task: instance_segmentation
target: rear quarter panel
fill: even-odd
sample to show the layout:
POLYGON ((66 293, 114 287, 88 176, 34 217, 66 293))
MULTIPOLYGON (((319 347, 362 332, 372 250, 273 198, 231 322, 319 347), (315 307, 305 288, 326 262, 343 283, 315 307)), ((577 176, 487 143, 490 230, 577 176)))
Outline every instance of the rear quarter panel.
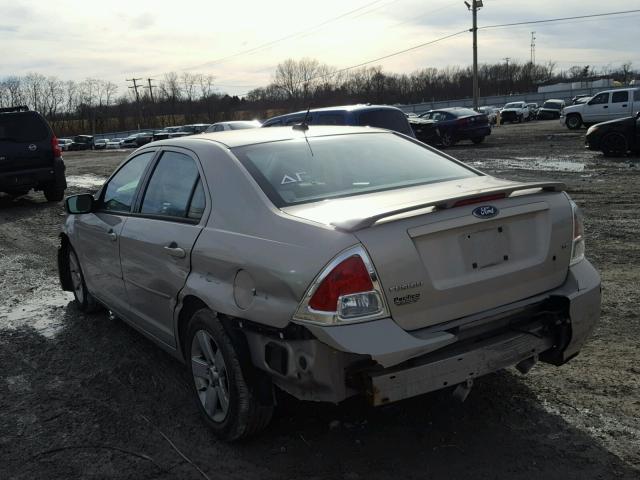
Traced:
POLYGON ((359 242, 353 235, 339 232, 330 227, 292 217, 280 211, 270 202, 237 159, 224 146, 204 141, 208 144, 198 151, 212 199, 212 209, 206 226, 199 237, 192 251, 192 269, 180 298, 194 294, 217 312, 283 329, 288 324, 308 286, 324 266, 339 252, 359 242))

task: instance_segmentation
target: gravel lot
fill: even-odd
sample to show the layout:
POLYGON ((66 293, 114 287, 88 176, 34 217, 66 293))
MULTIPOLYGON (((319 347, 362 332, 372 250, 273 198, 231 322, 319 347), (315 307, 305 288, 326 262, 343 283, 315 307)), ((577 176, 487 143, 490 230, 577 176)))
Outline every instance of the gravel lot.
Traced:
MULTIPOLYGON (((640 479, 640 327, 638 286, 640 282, 639 202, 640 158, 611 161, 583 148, 584 131, 569 131, 552 121, 498 127, 482 146, 463 142, 447 152, 491 174, 508 178, 563 180, 586 215, 587 255, 600 271, 603 279, 603 305, 601 323, 580 356, 561 368, 540 364, 525 377, 510 369, 479 380, 465 403, 454 404, 448 392, 439 392, 377 409, 370 409, 356 399, 337 406, 304 403, 283 397, 272 425, 262 436, 244 443, 229 445, 217 441, 201 421, 187 391, 187 377, 183 367, 128 326, 103 314, 83 316, 58 286, 55 253, 64 212, 61 204, 47 204, 40 192, 14 200, 0 195, 0 468, 0 479, 108 478, 263 479, 294 478, 325 479, 403 478, 528 479, 640 479)), ((128 153, 124 151, 69 152, 65 157, 71 193, 94 190, 128 153)))

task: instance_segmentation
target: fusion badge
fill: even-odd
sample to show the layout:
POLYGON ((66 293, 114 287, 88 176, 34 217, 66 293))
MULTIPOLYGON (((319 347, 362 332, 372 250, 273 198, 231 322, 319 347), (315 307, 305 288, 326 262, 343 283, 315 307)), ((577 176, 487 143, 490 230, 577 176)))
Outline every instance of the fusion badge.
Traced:
POLYGON ((476 208, 472 211, 472 215, 478 218, 485 219, 494 217, 498 215, 499 211, 496 207, 489 205, 481 206, 476 208))

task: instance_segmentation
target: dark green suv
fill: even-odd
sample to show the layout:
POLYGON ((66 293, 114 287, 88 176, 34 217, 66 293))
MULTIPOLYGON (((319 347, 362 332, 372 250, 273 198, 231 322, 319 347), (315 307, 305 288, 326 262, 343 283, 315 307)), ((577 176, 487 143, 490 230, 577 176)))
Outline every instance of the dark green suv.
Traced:
POLYGON ((16 196, 25 194, 31 189, 43 191, 47 201, 59 201, 63 199, 66 187, 65 168, 60 147, 58 141, 47 121, 38 113, 30 110, 25 106, 0 109, 0 191, 16 196))

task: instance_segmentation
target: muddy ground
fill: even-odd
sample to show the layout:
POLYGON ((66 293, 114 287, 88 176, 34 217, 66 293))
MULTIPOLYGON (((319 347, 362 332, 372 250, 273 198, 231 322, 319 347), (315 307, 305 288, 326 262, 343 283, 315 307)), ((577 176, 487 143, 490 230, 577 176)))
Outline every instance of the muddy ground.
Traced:
MULTIPOLYGON (((0 196, 0 479, 96 478, 279 479, 449 478, 482 479, 640 479, 640 322, 637 291, 640 284, 639 200, 640 158, 611 161, 583 148, 584 131, 572 132, 551 121, 497 127, 486 143, 478 146, 465 142, 449 150, 453 155, 499 177, 527 179, 551 178, 563 180, 586 214, 587 255, 600 271, 603 279, 602 321, 579 357, 561 368, 540 364, 525 377, 510 369, 479 380, 465 403, 455 405, 448 392, 439 392, 373 410, 356 399, 337 406, 301 403, 284 396, 269 430, 249 442, 229 445, 216 440, 199 417, 187 391, 187 378, 182 366, 122 322, 102 314, 80 315, 69 295, 60 292, 56 276, 57 235, 65 215, 61 204, 46 204, 40 192, 14 200, 0 196)), ((65 155, 71 193, 93 190, 129 152, 109 152, 75 152, 65 155)))

